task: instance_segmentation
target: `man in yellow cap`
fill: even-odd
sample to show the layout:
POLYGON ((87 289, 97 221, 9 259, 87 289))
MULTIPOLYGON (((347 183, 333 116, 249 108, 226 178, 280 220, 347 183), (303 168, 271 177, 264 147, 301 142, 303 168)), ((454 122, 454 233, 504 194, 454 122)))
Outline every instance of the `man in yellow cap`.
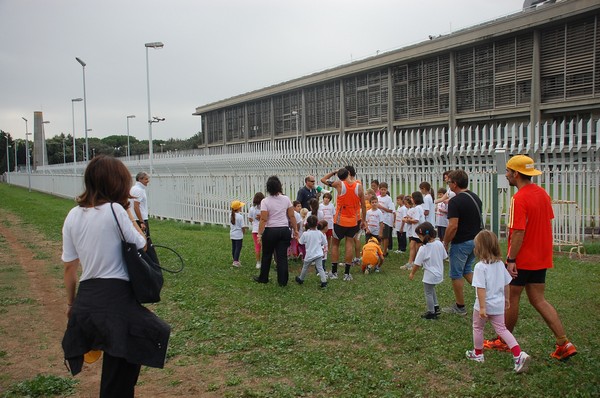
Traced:
MULTIPOLYGON (((507 264, 507 268, 513 279, 510 285, 510 307, 505 310, 505 323, 508 330, 512 332, 518 320, 520 296, 524 288, 531 304, 543 318, 556 337, 556 350, 550 355, 559 360, 565 360, 577 353, 575 346, 567 339, 561 320, 555 308, 544 297, 546 270, 553 267, 553 239, 551 221, 554 217, 550 198, 545 190, 532 182, 531 178, 543 173, 535 168, 533 159, 524 155, 516 155, 506 163, 506 177, 510 185, 518 188, 511 201, 508 225, 509 229, 507 264)), ((483 348, 503 350, 508 350, 506 345, 499 337, 494 340, 486 340, 483 348)))

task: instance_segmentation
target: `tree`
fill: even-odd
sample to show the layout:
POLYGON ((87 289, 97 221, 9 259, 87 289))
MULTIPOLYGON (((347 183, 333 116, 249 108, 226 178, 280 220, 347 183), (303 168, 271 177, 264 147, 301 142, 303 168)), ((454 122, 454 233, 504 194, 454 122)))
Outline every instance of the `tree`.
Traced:
POLYGON ((14 170, 14 142, 10 134, 10 133, 0 130, 0 173, 4 173, 8 170, 8 166, 10 166, 10 171, 14 170), (7 156, 7 145, 10 146, 8 153, 8 159, 7 156), (8 142, 6 141, 8 137, 8 142))

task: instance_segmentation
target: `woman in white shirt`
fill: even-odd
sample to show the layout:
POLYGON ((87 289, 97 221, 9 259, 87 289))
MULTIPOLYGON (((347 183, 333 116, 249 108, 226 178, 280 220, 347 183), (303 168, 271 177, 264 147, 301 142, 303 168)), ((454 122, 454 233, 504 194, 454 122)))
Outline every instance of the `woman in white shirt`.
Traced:
POLYGON ((146 239, 134 226, 126 210, 129 206, 131 179, 129 171, 121 161, 105 155, 95 156, 89 163, 84 174, 85 191, 77 199, 78 205, 69 212, 63 225, 63 243, 64 281, 66 290, 68 323, 62 343, 65 359, 73 375, 80 373, 84 360, 84 354, 100 350, 104 352, 100 390, 100 397, 133 397, 141 365, 163 368, 170 331, 170 326, 135 300, 121 250, 121 241, 117 220, 127 242, 135 243, 138 250, 145 247, 146 239), (78 290, 78 270, 81 265, 78 290))

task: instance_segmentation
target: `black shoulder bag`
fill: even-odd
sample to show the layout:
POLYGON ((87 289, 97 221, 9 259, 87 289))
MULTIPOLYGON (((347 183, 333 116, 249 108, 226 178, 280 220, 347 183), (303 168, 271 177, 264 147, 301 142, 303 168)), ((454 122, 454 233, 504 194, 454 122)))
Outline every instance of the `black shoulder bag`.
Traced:
MULTIPOLYGON (((161 268, 158 263, 151 258, 143 249, 138 250, 134 243, 129 243, 125 240, 124 235, 114 210, 112 202, 111 209, 116 222, 119 229, 122 247, 122 255, 127 268, 131 285, 136 299, 141 303, 155 303, 160 301, 160 294, 164 281, 161 268)), ((157 258, 153 246, 150 252, 154 254, 154 258, 157 258)), ((148 238, 148 244, 149 250, 152 244, 148 238)))

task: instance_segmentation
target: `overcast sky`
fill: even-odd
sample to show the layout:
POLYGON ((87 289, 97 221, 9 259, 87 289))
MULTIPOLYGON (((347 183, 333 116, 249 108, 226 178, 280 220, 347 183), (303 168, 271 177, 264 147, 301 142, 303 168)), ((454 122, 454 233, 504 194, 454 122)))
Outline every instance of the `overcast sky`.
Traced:
MULTIPOLYGON (((149 51, 151 104, 152 115, 167 118, 164 122, 153 124, 153 139, 188 138, 200 130, 200 118, 192 115, 196 107, 380 53, 427 40, 429 35, 443 34, 519 11, 524 0, 303 0, 299 1, 277 0, 107 0, 95 1, 73 0, 0 0, 0 129, 7 131, 15 138, 25 138, 25 124, 21 117, 29 118, 32 132, 33 111, 43 111, 46 124, 46 137, 72 132, 71 98, 83 97, 83 72, 75 56, 85 61, 89 137, 103 137, 114 134, 126 134, 126 115, 137 115, 130 122, 130 134, 140 139, 148 139, 145 42, 164 42, 164 49, 149 51)), ((83 102, 75 103, 75 135, 82 138, 84 129, 83 102)))

